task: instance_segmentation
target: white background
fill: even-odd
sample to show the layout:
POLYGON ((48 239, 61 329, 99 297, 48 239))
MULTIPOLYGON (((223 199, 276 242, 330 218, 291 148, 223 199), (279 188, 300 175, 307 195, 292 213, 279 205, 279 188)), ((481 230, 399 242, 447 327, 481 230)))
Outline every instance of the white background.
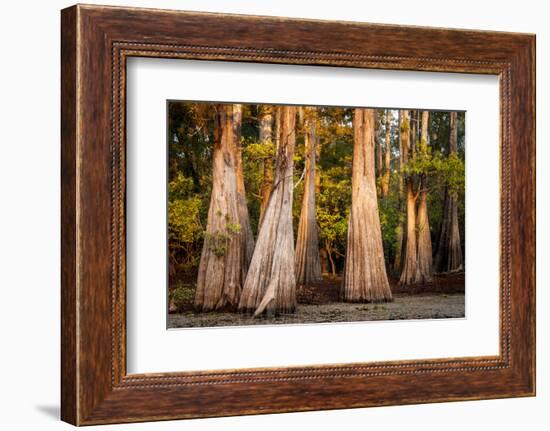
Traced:
MULTIPOLYGON (((0 19, 2 54, 0 89, 0 146, 0 192, 2 207, 0 214, 0 284, 3 295, 0 301, 0 318, 2 341, 0 394, 2 406, 0 427, 11 430, 28 429, 54 430, 71 428, 57 420, 59 405, 59 90, 59 9, 71 3, 65 1, 4 2, 0 19)), ((549 126, 542 120, 550 116, 548 85, 550 73, 548 66, 549 39, 548 14, 543 2, 533 0, 482 2, 476 0, 447 3, 439 0, 415 2, 396 0, 389 2, 330 1, 300 2, 292 0, 239 1, 235 0, 155 1, 136 0, 112 2, 105 0, 101 3, 167 8, 376 22, 385 23, 532 32, 537 33, 538 192, 538 280, 537 307, 538 397, 531 398, 288 414, 100 427, 95 429, 194 430, 271 430, 280 429, 353 430, 376 429, 439 430, 496 429, 500 430, 547 429, 550 420, 549 317, 550 300, 544 289, 550 240, 550 230, 542 221, 550 216, 550 209, 547 189, 550 181, 550 170, 541 168, 550 164, 550 151, 542 144, 548 141, 549 126)))
POLYGON ((344 68, 212 62, 167 59, 135 58, 128 62, 127 91, 128 134, 127 153, 128 195, 127 202, 128 373, 132 373, 360 362, 470 356, 496 356, 499 348, 499 225, 494 221, 499 219, 499 81, 497 76, 395 71, 385 71, 344 68), (284 325, 166 330, 166 103, 167 99, 203 100, 314 104, 328 104, 340 106, 387 106, 391 107, 466 110, 466 319, 361 322, 315 325, 284 325))

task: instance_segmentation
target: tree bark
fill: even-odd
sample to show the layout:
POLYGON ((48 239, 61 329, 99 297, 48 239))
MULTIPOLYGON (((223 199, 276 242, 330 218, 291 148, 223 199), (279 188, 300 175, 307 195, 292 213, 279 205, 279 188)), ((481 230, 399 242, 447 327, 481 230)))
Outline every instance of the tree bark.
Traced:
POLYGON ((238 104, 233 104, 233 127, 235 144, 237 148, 236 153, 236 165, 237 189, 239 220, 241 234, 242 254, 241 252, 242 263, 241 267, 242 275, 241 280, 245 280, 254 249, 254 237, 251 227, 246 196, 243 168, 241 142, 242 114, 242 105, 238 104))
POLYGON ((295 142, 295 126, 296 108, 292 106, 280 106, 280 125, 274 183, 257 240, 256 246, 243 289, 238 309, 244 312, 254 312, 254 317, 264 313, 268 315, 293 312, 296 306, 296 283, 294 265, 295 259, 292 220, 293 180, 293 161, 295 142))
MULTIPOLYGON (((435 262, 436 271, 442 273, 463 270, 463 260, 458 221, 458 211, 457 196, 447 187, 445 193, 445 201, 444 214, 435 262)), ((458 136, 457 121, 457 112, 450 112, 450 119, 449 156, 457 154, 457 140, 458 136)))
MULTIPOLYGON (((405 179, 406 189, 406 220, 404 232, 404 239, 405 243, 400 280, 400 285, 409 285, 417 282, 418 265, 417 254, 416 221, 416 196, 414 190, 414 181, 412 175, 407 175, 405 179)), ((415 147, 414 143, 416 136, 416 131, 415 122, 417 118, 413 110, 411 116, 410 130, 401 130, 403 135, 407 134, 406 140, 403 146, 403 162, 406 166, 410 158, 415 158, 415 147)))
POLYGON ((381 196, 385 198, 389 193, 390 180, 391 174, 391 111, 388 109, 386 109, 385 116, 385 142, 384 161, 382 173, 381 184, 381 196))
POLYGON ((380 182, 383 175, 383 153, 382 142, 379 136, 379 124, 378 117, 378 110, 375 110, 375 126, 374 133, 375 139, 375 150, 376 162, 375 171, 376 177, 380 182))
POLYGON ((297 234, 295 263, 296 271, 296 280, 298 285, 306 285, 317 282, 322 281, 322 274, 319 253, 319 247, 318 232, 316 218, 316 146, 317 138, 316 112, 315 108, 306 108, 304 114, 305 167, 304 188, 299 224, 297 234))
POLYGON ((404 237, 405 223, 403 216, 404 186, 404 181, 402 169, 408 156, 408 150, 410 138, 410 134, 409 111, 400 109, 398 122, 399 130, 399 149, 400 153, 399 162, 398 195, 399 215, 400 219, 396 228, 396 243, 393 269, 397 272, 401 270, 403 257, 405 248, 405 241, 404 237))
POLYGON ((350 212, 347 243, 347 250, 342 291, 342 296, 345 301, 354 302, 371 302, 392 301, 392 296, 387 277, 385 266, 377 199, 374 156, 375 136, 375 113, 374 109, 355 108, 354 113, 353 125, 354 129, 354 143, 352 169, 352 202, 350 212))
MULTIPOLYGON (((260 214, 258 226, 258 230, 261 224, 270 195, 273 182, 273 163, 271 157, 268 157, 263 160, 263 178, 260 193, 261 199, 260 214)), ((259 117, 259 140, 262 145, 270 145, 272 142, 273 109, 269 106, 260 107, 259 117)))
POLYGON ((328 268, 329 264, 328 254, 326 248, 322 248, 320 251, 321 268, 322 274, 328 274, 329 270, 328 268))
MULTIPOLYGON (((422 174, 420 179, 418 204, 417 227, 418 242, 417 247, 418 271, 416 278, 417 283, 428 283, 432 281, 433 272, 432 259, 432 245, 427 201, 428 197, 428 187, 426 175, 422 174)), ((426 155, 428 150, 428 133, 429 111, 422 111, 422 123, 421 136, 419 150, 422 155, 426 155)))
POLYGON ((235 140, 233 105, 216 105, 213 159, 213 183, 205 237, 198 272, 195 306, 198 311, 207 311, 224 308, 228 306, 233 307, 238 304, 242 283, 242 266, 243 262, 242 231, 240 227, 240 222, 237 187, 237 157, 238 149, 235 140))
POLYGON ((406 179, 406 239, 405 254, 403 260, 403 264, 399 283, 402 285, 409 285, 417 282, 418 265, 417 254, 416 227, 416 202, 412 177, 408 176, 406 179))

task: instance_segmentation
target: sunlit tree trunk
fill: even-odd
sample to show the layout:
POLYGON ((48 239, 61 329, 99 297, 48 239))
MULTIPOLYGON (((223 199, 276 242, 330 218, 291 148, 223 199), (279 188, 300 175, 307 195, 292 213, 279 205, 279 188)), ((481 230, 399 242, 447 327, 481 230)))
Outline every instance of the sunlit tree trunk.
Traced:
MULTIPOLYGON (((458 271, 463 269, 463 260, 458 221, 458 213, 457 196, 447 186, 445 194, 445 204, 444 213, 438 246, 438 250, 435 259, 435 267, 437 272, 445 272, 458 271)), ((457 121, 457 112, 450 112, 450 119, 449 156, 456 155, 457 151, 457 140, 458 136, 457 121)))
POLYGON ((246 312, 254 312, 255 316, 264 313, 269 315, 283 313, 294 312, 296 305, 296 283, 294 266, 295 260, 292 218, 293 184, 293 161, 295 142, 295 126, 296 108, 292 106, 280 106, 279 142, 278 143, 274 182, 261 227, 258 236, 254 253, 244 285, 239 304, 239 310, 246 312))
MULTIPOLYGON (((263 178, 260 192, 261 200, 259 225, 260 225, 268 202, 273 182, 273 163, 271 157, 268 157, 263 160, 263 178)), ((272 106, 264 106, 260 108, 259 115, 259 140, 261 144, 268 145, 272 145, 273 111, 272 106)))
POLYGON ((243 249, 241 254, 242 262, 241 268, 242 274, 241 280, 244 281, 252 256, 254 249, 254 238, 250 223, 245 187, 244 178, 242 157, 241 142, 242 114, 242 105, 238 104, 233 104, 233 120, 234 140, 237 147, 236 154, 237 195, 238 197, 239 222, 240 226, 242 246, 243 249))
POLYGON ((305 165, 304 184, 300 219, 297 233, 296 250, 296 280, 299 285, 305 285, 321 281, 322 277, 321 266, 319 256, 319 243, 316 216, 316 144, 318 137, 317 135, 316 114, 315 108, 306 108, 304 114, 305 165))
POLYGON ((375 110, 375 128, 374 132, 375 140, 375 150, 376 162, 375 169, 376 167, 375 174, 378 180, 379 184, 381 184, 384 171, 383 160, 383 153, 382 142, 379 136, 379 127, 380 123, 378 117, 380 110, 375 110))
POLYGON ((381 197, 387 197, 389 193, 390 180, 391 174, 391 132, 391 111, 388 109, 386 109, 385 114, 385 143, 384 160, 382 172, 381 184, 381 197))
POLYGON ((345 301, 356 302, 376 302, 393 300, 387 277, 385 266, 376 190, 374 153, 375 141, 375 111, 371 109, 355 108, 353 121, 354 133, 354 144, 352 170, 352 201, 348 229, 347 250, 342 291, 342 296, 345 301))
MULTIPOLYGON (((432 245, 428 212, 428 187, 426 175, 422 174, 420 179, 418 203, 417 226, 417 231, 418 241, 417 248, 418 270, 416 277, 417 283, 424 283, 431 282, 433 273, 432 260, 432 245)), ((429 111, 422 111, 422 120, 421 137, 419 145, 419 151, 421 155, 427 154, 428 148, 428 133, 429 111)))
POLYGON ((408 176, 406 180, 406 237, 405 253, 403 260, 401 275, 399 283, 402 285, 406 285, 413 284, 417 282, 416 278, 418 269, 416 231, 416 202, 412 177, 408 176))
POLYGON ((404 202, 404 181, 402 169, 405 163, 404 161, 408 156, 408 150, 410 138, 410 134, 409 111, 400 109, 399 114, 398 128, 399 126, 399 149, 400 153, 399 162, 398 193, 399 217, 398 223, 396 229, 396 242, 393 268, 396 272, 401 270, 404 251, 405 247, 404 232, 404 228, 405 228, 403 215, 404 209, 403 200, 404 202))
MULTIPOLYGON (((402 285, 407 285, 416 283, 417 279, 416 280, 418 269, 416 229, 416 197, 414 189, 414 181, 412 175, 408 174, 405 178, 406 208, 405 239, 404 237, 405 245, 401 274, 399 283, 402 285)), ((411 135, 408 140, 407 145, 403 145, 403 163, 407 164, 410 158, 414 158, 415 154, 413 151, 414 147, 413 143, 416 135, 415 121, 416 117, 413 112, 411 115, 411 135)))
POLYGON ((223 308, 228 306, 232 307, 238 304, 242 283, 242 266, 243 262, 242 231, 240 224, 237 185, 237 158, 238 148, 235 138, 233 105, 216 105, 213 157, 213 183, 205 237, 198 272, 195 306, 198 311, 207 311, 223 308))

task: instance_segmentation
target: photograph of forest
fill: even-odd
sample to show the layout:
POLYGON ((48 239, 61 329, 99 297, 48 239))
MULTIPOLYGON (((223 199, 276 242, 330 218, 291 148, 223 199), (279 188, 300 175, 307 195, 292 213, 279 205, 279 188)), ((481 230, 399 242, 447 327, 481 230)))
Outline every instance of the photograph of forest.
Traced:
POLYGON ((465 243, 465 112, 386 108, 362 108, 167 101, 168 188, 168 315, 167 328, 206 327, 240 325, 320 323, 383 320, 461 318, 465 316, 464 254, 465 243))

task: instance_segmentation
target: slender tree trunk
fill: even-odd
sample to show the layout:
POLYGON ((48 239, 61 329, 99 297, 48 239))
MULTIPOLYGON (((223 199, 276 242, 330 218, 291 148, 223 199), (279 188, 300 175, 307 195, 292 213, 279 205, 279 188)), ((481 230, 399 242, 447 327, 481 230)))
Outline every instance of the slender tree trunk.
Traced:
POLYGON ((417 256, 416 225, 416 201, 414 192, 413 179, 409 176, 406 180, 406 244, 401 275, 399 283, 402 285, 409 285, 417 282, 418 263, 417 256))
MULTIPOLYGON (((416 278, 417 282, 422 283, 427 283, 432 281, 433 270, 432 263, 432 246, 427 202, 428 196, 428 187, 426 175, 422 174, 420 179, 418 204, 417 227, 418 242, 417 247, 418 271, 416 278)), ((420 144, 419 150, 422 155, 426 155, 428 150, 428 131, 429 111, 422 111, 422 124, 420 144)))
POLYGON ((323 275, 324 274, 328 274, 329 270, 328 268, 329 264, 328 255, 326 248, 327 247, 325 247, 320 250, 321 270, 323 275))
POLYGON ((337 275, 336 266, 333 256, 332 252, 333 248, 332 249, 332 244, 328 244, 326 250, 327 248, 328 257, 330 262, 331 270, 331 274, 334 278, 337 275))
POLYGON ((232 105, 217 105, 215 117, 215 134, 213 156, 213 182, 204 243, 199 265, 195 303, 196 309, 200 311, 208 311, 238 304, 242 283, 242 254, 243 250, 238 203, 236 158, 238 151, 233 124, 234 114, 232 105))
POLYGON ((322 281, 322 275, 319 254, 319 244, 316 217, 316 186, 315 182, 316 172, 316 146, 317 138, 316 113, 315 108, 305 108, 305 114, 304 126, 305 154, 305 167, 304 190, 302 201, 301 214, 297 233, 296 250, 296 280, 298 285, 306 285, 317 282, 322 281))
MULTIPOLYGON (((458 211, 457 196, 447 186, 445 194, 445 201, 444 216, 441 229, 437 253, 435 259, 435 267, 437 272, 449 272, 463 270, 463 261, 458 220, 458 211)), ((457 154, 457 139, 458 135, 457 124, 457 112, 450 112, 450 128, 449 151, 449 156, 457 154)))
MULTIPOLYGON (((405 246, 400 279, 399 284, 404 285, 413 284, 417 282, 418 265, 417 254, 416 221, 416 196, 414 190, 414 181, 412 175, 407 175, 405 179, 406 187, 406 207, 405 242, 405 246)), ((409 158, 415 159, 415 145, 413 144, 416 139, 416 116, 413 110, 411 116, 410 136, 407 137, 407 145, 403 145, 403 163, 407 165, 409 158)), ((409 136, 409 131, 401 131, 409 136)))
POLYGON ((390 180, 391 174, 391 112, 388 108, 385 113, 385 142, 384 161, 382 174, 381 187, 381 197, 387 197, 389 193, 390 180))
POLYGON ((394 263, 393 268, 396 272, 401 270, 403 257, 405 248, 405 241, 404 237, 405 221, 403 216, 404 208, 403 202, 404 200, 404 180, 402 170, 408 155, 408 150, 410 135, 409 111, 405 110, 400 110, 398 123, 399 129, 399 152, 400 150, 399 165, 398 192, 399 220, 396 229, 396 241, 394 263))
POLYGON ((241 233, 242 248, 243 248, 241 256, 242 260, 242 264, 241 268, 242 274, 241 280, 245 280, 254 249, 254 238, 250 223, 245 187, 244 178, 242 157, 241 142, 242 114, 242 105, 238 104, 233 104, 233 125, 235 145, 237 146, 236 157, 237 193, 238 199, 239 221, 241 233))
MULTIPOLYGON (((259 226, 261 224, 267 203, 271 192, 271 188, 273 184, 273 163, 271 157, 268 157, 263 160, 263 179, 260 192, 261 197, 260 216, 259 226)), ((271 145, 272 139, 273 109, 269 106, 265 106, 260 108, 259 131, 259 140, 262 145, 271 145)))
POLYGON ((369 302, 392 301, 392 296, 387 277, 385 266, 376 190, 374 158, 375 135, 375 111, 371 109, 355 108, 354 113, 354 142, 352 176, 352 201, 349 219, 346 260, 342 288, 342 296, 345 301, 354 302, 369 302))
POLYGON ((379 136, 379 127, 378 114, 378 110, 375 110, 375 127, 374 134, 375 138, 375 143, 376 151, 375 149, 376 163, 376 168, 375 172, 376 174, 376 178, 381 182, 384 170, 383 163, 383 151, 382 144, 381 140, 379 136))
POLYGON ((416 154, 417 138, 418 110, 410 110, 410 122, 411 136, 409 144, 409 153, 410 157, 414 158, 416 154))
POLYGON ((295 142, 295 126, 296 108, 292 106, 281 106, 280 111, 279 144, 277 150, 277 156, 274 182, 271 194, 259 232, 256 245, 239 304, 239 310, 246 312, 254 312, 255 317, 264 312, 268 315, 293 312, 296 306, 296 283, 294 267, 295 260, 292 219, 293 183, 293 161, 295 142))
MULTIPOLYGON (((191 177, 193 181, 194 189, 198 191, 201 189, 201 182, 199 173, 197 167, 195 155, 188 141, 184 138, 184 134, 177 132, 177 142, 183 149, 184 158, 186 166, 190 173, 191 177)), ((171 170, 176 171, 178 170, 177 163, 177 159, 175 158, 171 160, 171 170), (175 166, 172 164, 175 163, 175 166)))

